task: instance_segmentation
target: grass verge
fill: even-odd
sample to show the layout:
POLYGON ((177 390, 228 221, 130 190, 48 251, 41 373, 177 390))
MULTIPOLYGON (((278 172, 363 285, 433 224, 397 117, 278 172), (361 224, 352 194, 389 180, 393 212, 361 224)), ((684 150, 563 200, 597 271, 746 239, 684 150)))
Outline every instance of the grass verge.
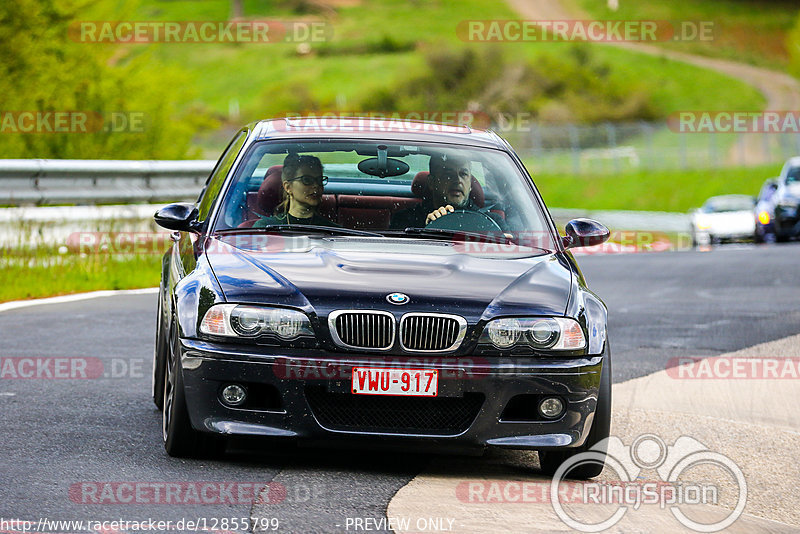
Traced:
POLYGON ((161 256, 157 254, 127 255, 59 253, 55 250, 47 247, 38 249, 12 250, 0 251, 0 277, 5 281, 0 287, 0 302, 47 297, 98 290, 134 289, 158 286, 161 266, 161 256))
POLYGON ((593 209, 687 212, 691 208, 699 207, 708 197, 725 194, 742 194, 757 195, 763 182, 768 178, 779 175, 781 164, 752 167, 670 171, 657 171, 643 170, 614 175, 533 174, 534 180, 548 207, 593 209))

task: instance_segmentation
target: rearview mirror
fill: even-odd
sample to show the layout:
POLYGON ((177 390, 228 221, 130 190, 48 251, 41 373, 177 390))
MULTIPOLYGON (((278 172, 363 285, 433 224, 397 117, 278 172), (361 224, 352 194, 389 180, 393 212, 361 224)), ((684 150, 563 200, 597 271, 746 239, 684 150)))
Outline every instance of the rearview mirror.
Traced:
POLYGON ((610 233, 609 229, 604 225, 591 219, 583 218, 578 218, 568 222, 565 228, 566 236, 562 237, 562 242, 565 248, 571 248, 591 246, 601 244, 609 239, 610 233))
POLYGON ((170 230, 196 232, 200 229, 197 221, 198 213, 197 207, 191 203, 172 203, 160 209, 155 213, 154 218, 155 222, 160 226, 170 230))
POLYGON ((363 160, 358 163, 358 169, 362 172, 369 175, 383 178, 404 175, 409 171, 409 166, 404 161, 392 158, 387 158, 384 152, 383 156, 363 160))

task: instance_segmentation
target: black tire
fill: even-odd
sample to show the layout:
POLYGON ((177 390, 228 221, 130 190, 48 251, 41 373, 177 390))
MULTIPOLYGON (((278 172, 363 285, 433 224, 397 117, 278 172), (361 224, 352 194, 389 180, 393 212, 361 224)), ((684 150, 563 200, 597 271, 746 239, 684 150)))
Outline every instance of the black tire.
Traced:
POLYGON ((152 396, 154 404, 159 410, 163 410, 164 388, 164 380, 166 364, 166 356, 167 342, 163 326, 162 294, 160 289, 158 300, 158 310, 153 363, 152 392, 152 396))
POLYGON ((197 431, 192 427, 186 405, 182 372, 178 358, 179 342, 176 323, 174 317, 170 327, 170 336, 165 364, 166 370, 164 381, 162 425, 162 436, 165 449, 168 455, 175 457, 190 458, 207 458, 216 456, 224 451, 225 443, 224 439, 210 434, 197 431))
MULTIPOLYGON (((597 404, 591 429, 583 445, 576 448, 552 451, 539 451, 539 456, 541 471, 549 476, 553 475, 563 462, 576 455, 587 451, 603 440, 609 437, 610 433, 611 411, 611 367, 610 350, 607 345, 606 353, 603 363, 597 404)), ((596 462, 583 462, 571 469, 565 474, 564 478, 579 480, 584 480, 598 476, 603 471, 604 463, 596 462)), ((605 448, 593 450, 600 453, 604 459, 607 452, 605 448)))

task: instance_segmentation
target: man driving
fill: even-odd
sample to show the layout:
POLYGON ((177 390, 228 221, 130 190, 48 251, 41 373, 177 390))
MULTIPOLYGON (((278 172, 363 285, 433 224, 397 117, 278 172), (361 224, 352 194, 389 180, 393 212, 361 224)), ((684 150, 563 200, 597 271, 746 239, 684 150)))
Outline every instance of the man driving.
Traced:
POLYGON ((505 229, 504 221, 497 215, 483 210, 474 204, 470 196, 472 178, 469 161, 462 155, 452 152, 442 152, 431 156, 429 163, 428 192, 421 203, 411 208, 396 213, 392 218, 390 224, 390 229, 403 229, 409 227, 423 227, 435 220, 453 213, 456 209, 478 211, 487 215, 497 222, 501 229, 505 229))

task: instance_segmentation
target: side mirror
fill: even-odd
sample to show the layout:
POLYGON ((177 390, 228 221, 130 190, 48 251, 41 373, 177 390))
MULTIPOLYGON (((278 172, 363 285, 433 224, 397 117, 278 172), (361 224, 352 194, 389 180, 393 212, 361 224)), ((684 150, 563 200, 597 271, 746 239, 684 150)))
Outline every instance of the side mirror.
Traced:
POLYGON ((562 242, 565 248, 571 248, 591 246, 601 244, 609 239, 610 233, 609 229, 604 225, 591 219, 583 218, 578 218, 568 222, 565 228, 566 236, 562 237, 562 242))
POLYGON ((160 209, 155 213, 154 218, 155 222, 160 226, 170 230, 196 232, 200 229, 197 220, 198 214, 198 209, 194 204, 188 203, 172 203, 160 209))

